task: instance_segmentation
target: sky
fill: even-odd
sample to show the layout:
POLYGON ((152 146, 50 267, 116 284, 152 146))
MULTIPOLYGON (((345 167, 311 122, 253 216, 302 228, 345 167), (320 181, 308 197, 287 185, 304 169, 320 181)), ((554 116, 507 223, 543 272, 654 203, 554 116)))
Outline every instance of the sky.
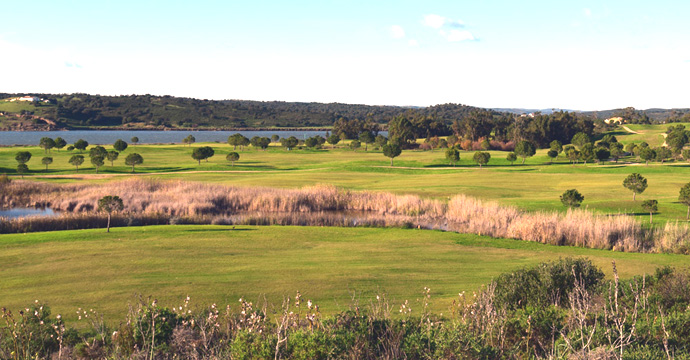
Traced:
POLYGON ((690 107, 690 28, 685 18, 690 12, 689 1, 572 1, 564 0, 530 1, 499 0, 387 1, 367 0, 271 1, 202 0, 192 1, 109 0, 89 1, 38 0, 6 2, 0 7, 0 92, 44 93, 139 94, 169 95, 207 99, 237 99, 270 101, 337 102, 353 104, 419 106, 454 103, 484 107, 591 110, 600 110, 632 106, 639 109, 690 107))

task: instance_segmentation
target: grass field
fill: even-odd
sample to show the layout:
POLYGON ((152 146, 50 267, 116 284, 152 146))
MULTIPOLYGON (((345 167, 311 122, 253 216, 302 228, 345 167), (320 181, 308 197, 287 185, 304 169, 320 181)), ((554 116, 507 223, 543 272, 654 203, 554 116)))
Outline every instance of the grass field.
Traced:
POLYGON ((687 267, 687 257, 682 255, 620 253, 580 248, 551 246, 534 243, 434 231, 367 228, 291 227, 157 226, 117 228, 107 235, 103 230, 90 230, 10 235, 0 235, 0 303, 9 308, 22 308, 37 299, 47 302, 55 311, 73 321, 76 308, 94 308, 111 320, 121 320, 129 302, 135 301, 135 294, 154 297, 167 306, 178 305, 185 296, 190 295, 194 304, 201 306, 214 302, 234 306, 241 296, 259 304, 265 300, 278 306, 284 297, 300 291, 306 299, 313 299, 328 314, 351 306, 353 296, 362 303, 367 303, 378 294, 385 294, 396 305, 407 298, 419 312, 416 300, 425 286, 432 288, 432 306, 434 311, 443 313, 460 291, 472 292, 502 272, 566 256, 586 256, 610 275, 611 261, 615 260, 622 278, 651 272, 661 265, 687 267))
MULTIPOLYGON (((139 152, 144 158, 144 164, 137 167, 138 176, 221 183, 242 186, 298 187, 316 184, 331 184, 349 189, 410 193, 437 198, 444 198, 460 193, 517 206, 526 210, 564 210, 558 198, 566 189, 577 188, 585 197, 584 206, 603 213, 632 213, 646 221, 648 215, 641 210, 641 200, 654 199, 659 200, 659 212, 655 217, 655 223, 685 219, 686 207, 677 202, 678 191, 688 180, 690 165, 684 162, 677 162, 661 165, 655 162, 647 166, 637 163, 625 164, 635 159, 624 159, 619 163, 570 165, 563 157, 551 164, 545 150, 541 150, 524 164, 511 165, 505 160, 506 152, 493 151, 489 165, 480 170, 471 160, 472 152, 462 152, 460 163, 454 168, 445 161, 443 151, 405 151, 395 161, 392 169, 389 160, 378 151, 335 149, 286 151, 276 146, 266 151, 247 149, 239 151, 241 158, 232 168, 224 156, 233 149, 226 144, 194 144, 198 146, 208 145, 214 147, 217 155, 199 165, 191 157, 192 148, 180 145, 144 145, 130 146, 111 167, 108 161, 97 177, 88 157, 78 173, 67 161, 73 153, 53 150, 51 154, 55 161, 45 174, 39 160, 46 155, 38 147, 16 148, 0 148, 0 167, 12 175, 16 166, 13 155, 20 150, 32 151, 33 156, 28 165, 32 172, 30 178, 42 181, 70 182, 81 181, 105 181, 130 175, 131 169, 124 165, 124 158, 130 152, 139 152), (623 179, 632 172, 638 172, 648 178, 650 187, 633 202, 631 193, 621 186, 623 179)), ((646 127, 658 139, 665 126, 646 127)), ((642 135, 624 133, 616 136, 623 142, 642 135)))

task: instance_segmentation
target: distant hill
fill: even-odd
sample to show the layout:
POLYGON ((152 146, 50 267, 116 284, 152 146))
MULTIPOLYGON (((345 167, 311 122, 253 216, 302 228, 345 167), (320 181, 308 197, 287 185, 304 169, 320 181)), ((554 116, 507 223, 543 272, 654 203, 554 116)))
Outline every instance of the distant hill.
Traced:
POLYGON ((515 114, 519 114, 517 115, 524 114, 535 113, 539 112, 543 114, 552 114, 556 112, 562 111, 569 112, 580 112, 576 110, 562 109, 558 108, 538 109, 516 108, 492 108, 491 110, 508 113, 515 114))
POLYGON ((385 125, 394 117, 407 112, 415 116, 431 116, 449 123, 481 108, 458 104, 447 104, 425 107, 379 106, 334 103, 308 103, 296 102, 233 100, 205 100, 167 96, 140 95, 110 96, 83 94, 0 94, 0 109, 3 128, 8 129, 7 122, 22 114, 24 120, 38 122, 44 118, 54 123, 50 128, 75 129, 85 128, 100 129, 211 129, 311 128, 330 127, 340 118, 366 120, 385 125), (24 95, 38 96, 50 101, 37 103, 23 102, 19 107, 17 102, 10 102, 6 100, 24 95))

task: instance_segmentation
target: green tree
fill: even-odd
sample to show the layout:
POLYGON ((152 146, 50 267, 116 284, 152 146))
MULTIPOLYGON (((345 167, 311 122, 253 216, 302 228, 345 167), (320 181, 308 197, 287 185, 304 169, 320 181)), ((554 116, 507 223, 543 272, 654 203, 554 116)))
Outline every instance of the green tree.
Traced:
POLYGON ((399 144, 395 143, 391 143, 383 146, 382 148, 384 156, 389 157, 391 160, 391 168, 393 165, 393 159, 401 154, 402 150, 401 146, 399 144))
POLYGON ((234 166, 234 162, 239 160, 240 156, 237 152, 231 152, 226 156, 226 160, 231 162, 232 166, 233 168, 234 166))
POLYGON ((131 138, 130 141, 131 143, 135 145, 138 144, 139 140, 139 138, 135 136, 131 138))
POLYGON ((571 208, 575 208, 580 206, 584 199, 584 196, 575 189, 569 189, 560 196, 560 200, 563 205, 571 208))
POLYGON ((70 152, 74 150, 75 149, 73 145, 69 145, 71 146, 67 146, 66 150, 70 152))
POLYGON ((125 208, 123 202, 118 196, 104 196, 103 198, 99 199, 98 204, 98 211, 105 212, 107 213, 107 232, 109 233, 112 212, 116 212, 121 211, 125 208))
POLYGON ((653 213, 658 211, 658 201, 656 200, 644 200, 642 204, 642 208, 650 214, 650 224, 652 223, 653 217, 653 213))
POLYGON ((455 167, 455 165, 460 159, 460 154, 458 150, 454 148, 450 147, 452 148, 448 148, 445 152, 445 157, 449 162, 449 163, 455 167))
POLYGON ((78 150, 80 151, 80 153, 84 151, 89 145, 90 144, 86 141, 82 139, 80 139, 76 141, 73 146, 78 150))
POLYGON ((78 170, 79 166, 83 164, 84 160, 84 156, 82 155, 73 155, 69 160, 68 162, 72 165, 76 167, 76 172, 78 172, 78 170))
POLYGON ((562 143, 558 140, 553 140, 550 144, 550 149, 556 151, 557 154, 559 154, 563 151, 563 147, 562 143))
POLYGON ((114 166, 114 161, 118 159, 119 155, 120 154, 116 151, 113 150, 109 151, 108 150, 107 156, 106 154, 107 160, 111 162, 111 166, 114 166))
POLYGON ((549 151, 548 149, 547 155, 550 159, 550 163, 553 163, 553 160, 558 157, 558 153, 557 150, 551 149, 549 151))
POLYGON ((125 164, 132 167, 132 172, 133 174, 135 170, 135 166, 138 165, 142 164, 144 161, 143 157, 140 154, 136 153, 130 153, 125 159, 125 164))
POLYGON ((365 151, 368 151, 368 145, 374 142, 375 138, 372 132, 370 131, 365 131, 360 134, 359 135, 359 140, 360 142, 365 144, 365 151))
POLYGON ((686 183, 680 190, 679 199, 678 197, 679 202, 680 202, 688 207, 686 216, 686 220, 690 220, 690 183, 686 183))
POLYGON ((648 165, 648 162, 656 158, 656 152, 652 149, 648 147, 642 147, 639 153, 640 158, 645 161, 646 165, 648 165))
POLYGON ((113 147, 118 153, 121 152, 123 152, 126 148, 127 150, 128 145, 126 142, 121 139, 119 139, 114 142, 113 147))
POLYGON ((107 155, 108 151, 102 146, 95 146, 90 149, 89 153, 89 157, 93 158, 94 157, 98 157, 105 158, 107 155))
POLYGON ((211 147, 207 146, 203 146, 194 149, 192 155, 191 155, 194 160, 197 160, 199 165, 201 160, 205 160, 208 161, 208 157, 209 158, 213 156, 215 152, 214 151, 211 147))
POLYGON ((396 143, 400 145, 400 146, 404 146, 414 141, 415 140, 414 131, 414 126, 406 116, 402 115, 398 115, 393 119, 389 122, 388 126, 389 138, 391 143, 396 143))
POLYGON ((24 163, 19 163, 17 166, 17 173, 20 174, 22 179, 23 179, 23 175, 29 171, 29 170, 28 166, 24 163))
POLYGON ((602 138, 597 145, 605 148, 610 149, 610 145, 618 142, 616 137, 615 136, 610 134, 605 134, 602 138))
POLYGON ((354 151, 359 148, 361 147, 361 142, 358 140, 352 140, 349 145, 350 149, 352 149, 354 151))
POLYGON ((53 163, 53 158, 51 157, 43 157, 41 161, 44 166, 45 164, 46 169, 45 170, 47 173, 48 167, 49 165, 53 163))
POLYGON ((99 170, 100 167, 104 165, 104 157, 102 156, 91 156, 90 158, 91 162, 96 168, 96 174, 98 174, 99 170))
POLYGON ((490 153, 486 152, 476 151, 473 157, 473 160, 479 165, 481 170, 483 165, 486 165, 489 161, 491 157, 490 153))
POLYGON ((387 144, 388 139, 385 136, 378 134, 375 139, 375 143, 376 147, 382 148, 383 146, 387 144))
POLYGON ((240 146, 241 148, 250 144, 250 140, 246 137, 239 133, 238 133, 231 135, 228 139, 228 144, 232 146, 233 146, 233 150, 236 150, 237 146, 240 146))
POLYGON ((491 144, 489 140, 488 139, 484 139, 480 144, 481 149, 486 151, 491 149, 491 144))
POLYGON ((617 164, 618 159, 623 156, 623 146, 621 143, 615 142, 616 143, 611 143, 609 147, 610 151, 610 152, 611 159, 612 157, 617 164))
POLYGON ((594 151, 595 158, 596 158, 599 163, 599 164, 603 164, 607 159, 609 159, 611 155, 610 150, 604 147, 597 147, 594 151))
POLYGON ((524 164, 527 157, 530 157, 536 154, 536 149, 535 145, 528 141, 523 140, 523 141, 518 142, 516 146, 515 147, 515 153, 523 159, 521 164, 524 164))
POLYGON ((671 150, 667 147, 662 146, 654 150, 656 154, 655 159, 663 164, 667 159, 671 158, 672 154, 671 150))
POLYGON ((191 144, 195 143, 196 140, 194 136, 190 134, 182 140, 183 144, 190 146, 191 144))
POLYGON ((288 137, 290 138, 282 138, 281 141, 281 145, 287 149, 289 151, 293 148, 299 144, 299 140, 296 137, 292 136, 288 137))
POLYGON ((637 147, 638 146, 634 143, 627 143, 629 144, 625 145, 625 151, 631 154, 634 154, 637 147))
POLYGON ((577 149, 573 148, 570 148, 566 153, 567 158, 570 160, 572 164, 575 164, 580 158, 580 153, 577 149))
POLYGON ((44 153, 48 153, 51 149, 55 147, 56 145, 55 141, 51 138, 47 137, 42 137, 39 142, 39 146, 44 149, 44 153))
POLYGON ((340 137, 336 134, 332 134, 327 138, 327 142, 332 145, 333 148, 335 148, 335 145, 339 143, 341 141, 340 137))
POLYGON ((589 144, 592 143, 592 140, 586 133, 580 132, 574 135, 571 141, 571 143, 581 149, 585 144, 589 144))
POLYGON ((31 159, 32 155, 30 152, 26 151, 19 151, 21 152, 17 152, 15 156, 15 160, 20 164, 25 164, 31 159))
POLYGON ((271 136, 271 141, 274 142, 278 142, 280 138, 280 136, 276 134, 275 134, 271 136))
POLYGON ((635 201, 636 195, 644 192, 648 186, 647 179, 638 173, 632 173, 623 180, 623 186, 633 192, 633 201, 635 201))
POLYGON ((318 138, 322 138, 320 136, 316 136, 314 137, 310 137, 305 140, 305 146, 307 146, 309 148, 319 148, 321 145, 320 139, 318 138))
POLYGON ((67 142, 61 137, 56 137, 54 141, 55 141, 55 148, 59 149, 58 150, 58 151, 63 148, 67 145, 67 142))
POLYGON ((517 159, 517 155, 513 152, 509 152, 506 158, 507 162, 508 160, 513 166, 513 164, 517 159))
POLYGON ((270 144, 271 140, 267 137, 263 137, 255 136, 250 139, 250 144, 254 147, 256 148, 265 150, 270 144))
POLYGON ((583 160, 584 164, 586 165, 588 161, 594 161, 595 157, 595 149, 593 144, 591 143, 585 143, 580 149, 580 159, 583 160))

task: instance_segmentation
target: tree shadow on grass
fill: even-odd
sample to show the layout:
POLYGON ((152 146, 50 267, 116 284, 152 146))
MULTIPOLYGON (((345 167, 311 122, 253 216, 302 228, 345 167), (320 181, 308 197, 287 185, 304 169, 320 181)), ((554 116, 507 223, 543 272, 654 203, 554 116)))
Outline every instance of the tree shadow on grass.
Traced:
POLYGON ((238 231, 255 231, 258 229, 239 228, 241 229, 233 228, 224 228, 222 229, 196 229, 182 230, 185 232, 219 232, 238 231))

